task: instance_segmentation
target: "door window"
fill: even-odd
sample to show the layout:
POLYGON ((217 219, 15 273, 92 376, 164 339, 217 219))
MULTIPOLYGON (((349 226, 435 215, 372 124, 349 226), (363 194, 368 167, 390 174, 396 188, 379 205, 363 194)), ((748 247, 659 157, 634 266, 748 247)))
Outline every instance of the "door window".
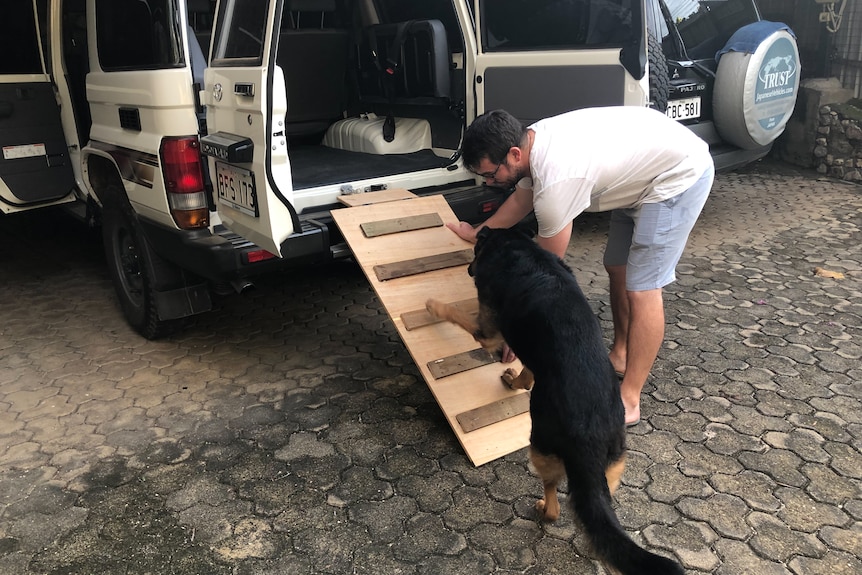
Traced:
POLYGON ((632 24, 632 4, 638 0, 482 0, 480 4, 483 46, 485 52, 517 50, 558 50, 585 47, 622 46, 631 43, 632 37, 641 35, 632 24))
POLYGON ((39 74, 43 73, 39 48, 39 34, 34 14, 32 0, 4 0, 3 15, 0 19, 0 52, 3 56, 0 60, 0 74, 39 74))
POLYGON ((215 40, 211 65, 216 66, 262 66, 264 42, 269 5, 269 0, 227 0, 219 3, 219 10, 215 32, 215 40))

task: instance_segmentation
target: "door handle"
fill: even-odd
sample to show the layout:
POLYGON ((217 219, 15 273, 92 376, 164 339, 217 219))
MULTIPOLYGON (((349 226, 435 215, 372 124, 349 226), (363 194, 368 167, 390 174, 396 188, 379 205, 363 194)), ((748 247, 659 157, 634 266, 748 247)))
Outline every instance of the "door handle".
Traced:
POLYGON ((254 83, 240 82, 234 84, 234 94, 239 96, 252 97, 254 96, 254 83))

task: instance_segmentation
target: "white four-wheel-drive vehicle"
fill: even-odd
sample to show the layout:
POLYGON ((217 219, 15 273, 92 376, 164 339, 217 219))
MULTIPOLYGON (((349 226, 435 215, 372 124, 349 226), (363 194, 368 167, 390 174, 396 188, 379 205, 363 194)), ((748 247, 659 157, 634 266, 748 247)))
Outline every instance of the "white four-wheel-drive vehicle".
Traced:
POLYGON ((108 264, 126 320, 144 336, 154 338, 171 330, 181 318, 210 309, 212 287, 243 286, 256 274, 325 261, 348 253, 330 215, 340 195, 403 187, 417 194, 443 194, 461 219, 479 222, 498 206, 507 191, 488 188, 458 159, 465 126, 485 110, 505 108, 525 122, 586 106, 652 105, 690 125, 713 146, 719 167, 743 164, 765 154, 792 110, 798 79, 798 55, 790 32, 770 29, 716 61, 716 54, 739 30, 761 19, 751 0, 696 2, 689 0, 89 0, 4 0, 0 13, 0 103, 0 213, 8 214, 60 204, 102 228, 108 264), (760 76, 783 84, 766 89, 757 86, 760 76))

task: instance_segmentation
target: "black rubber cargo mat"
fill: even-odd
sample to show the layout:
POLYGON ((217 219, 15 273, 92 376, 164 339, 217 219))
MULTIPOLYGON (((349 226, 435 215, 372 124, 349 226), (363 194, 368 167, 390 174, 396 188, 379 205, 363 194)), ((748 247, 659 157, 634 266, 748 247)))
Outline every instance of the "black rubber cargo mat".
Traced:
POLYGON ((445 166, 449 163, 448 159, 437 156, 429 149, 407 154, 398 154, 380 155, 349 151, 321 146, 299 146, 290 150, 290 158, 294 185, 294 189, 302 189, 357 180, 406 173, 445 166))

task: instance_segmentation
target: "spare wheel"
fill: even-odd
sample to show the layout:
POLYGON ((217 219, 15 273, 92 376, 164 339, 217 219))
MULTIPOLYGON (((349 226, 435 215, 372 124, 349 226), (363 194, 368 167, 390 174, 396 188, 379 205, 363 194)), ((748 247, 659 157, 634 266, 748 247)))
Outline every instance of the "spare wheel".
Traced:
POLYGON ((717 55, 718 62, 713 99, 713 107, 715 127, 722 139, 744 149, 754 149, 771 143, 782 133, 794 107, 799 89, 799 54, 794 35, 785 24, 765 21, 760 21, 744 27, 737 31, 717 55))

